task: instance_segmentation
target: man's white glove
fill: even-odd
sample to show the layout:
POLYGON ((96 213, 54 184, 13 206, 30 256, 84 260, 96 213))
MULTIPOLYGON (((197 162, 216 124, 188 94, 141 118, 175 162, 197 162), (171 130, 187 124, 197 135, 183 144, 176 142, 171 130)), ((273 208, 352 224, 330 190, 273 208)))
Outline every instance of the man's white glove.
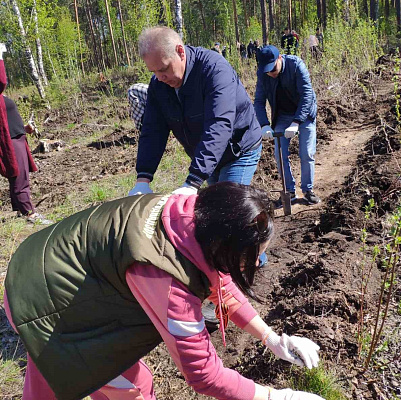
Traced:
POLYGON ((262 138, 265 139, 273 139, 273 134, 274 132, 270 125, 266 125, 261 128, 262 134, 262 138))
POLYGON ((150 187, 148 182, 137 182, 135 186, 128 194, 128 196, 143 194, 146 194, 153 193, 153 192, 150 187))
POLYGON ((288 139, 293 137, 298 133, 299 129, 299 124, 295 122, 291 122, 293 123, 285 130, 284 134, 285 138, 289 138, 288 139))
POLYGON ((324 400, 323 398, 317 395, 311 393, 299 391, 294 391, 290 389, 286 389, 278 390, 271 388, 270 390, 270 394, 269 399, 272 400, 324 400))
POLYGON ((8 51, 7 50, 7 49, 4 43, 0 43, 0 60, 4 59, 3 58, 3 53, 8 51))
POLYGON ((190 185, 185 182, 182 186, 176 189, 171 193, 173 194, 186 195, 190 195, 197 194, 198 190, 193 186, 190 185))
POLYGON ((290 362, 299 366, 305 366, 310 369, 313 367, 317 367, 319 360, 318 351, 320 347, 312 341, 304 337, 292 336, 290 337, 283 333, 280 338, 275 332, 271 331, 263 342, 273 353, 276 357, 290 362))

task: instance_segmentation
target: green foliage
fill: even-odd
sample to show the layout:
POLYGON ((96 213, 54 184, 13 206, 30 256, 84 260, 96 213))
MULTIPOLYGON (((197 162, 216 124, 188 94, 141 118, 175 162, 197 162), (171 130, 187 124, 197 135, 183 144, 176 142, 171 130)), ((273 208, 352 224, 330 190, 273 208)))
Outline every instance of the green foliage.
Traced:
POLYGON ((338 383, 337 377, 331 372, 325 369, 321 362, 318 368, 313 368, 312 370, 304 369, 304 374, 300 373, 297 377, 290 380, 292 389, 296 390, 310 392, 318 395, 322 397, 326 400, 346 400, 347 398, 342 387, 338 383))
POLYGON ((262 27, 260 21, 255 17, 251 17, 249 27, 247 27, 245 36, 248 44, 250 39, 253 41, 258 40, 259 40, 259 43, 262 43, 262 27))
POLYGON ((111 187, 106 183, 103 184, 99 183, 94 183, 89 187, 89 192, 85 199, 86 202, 91 203, 99 203, 104 202, 104 201, 113 199, 115 196, 115 192, 113 188, 111 187))
POLYGON ((401 131, 401 117, 400 98, 401 98, 399 82, 399 78, 401 70, 401 61, 399 52, 399 48, 397 48, 396 53, 394 71, 393 79, 394 85, 395 106, 395 110, 396 118, 398 126, 398 130, 401 131))
MULTIPOLYGON (((400 263, 401 237, 401 206, 399 206, 393 215, 389 216, 387 226, 384 233, 387 239, 380 250, 383 266, 385 271, 381 283, 380 293, 376 305, 375 315, 372 338, 369 347, 368 353, 364 361, 365 368, 368 368, 373 358, 382 352, 386 350, 389 338, 386 336, 385 327, 389 311, 393 306, 393 292, 397 282, 397 278, 399 271, 400 263)), ((397 312, 397 306, 394 306, 394 312, 397 312)), ((374 254, 378 254, 377 250, 374 254)))

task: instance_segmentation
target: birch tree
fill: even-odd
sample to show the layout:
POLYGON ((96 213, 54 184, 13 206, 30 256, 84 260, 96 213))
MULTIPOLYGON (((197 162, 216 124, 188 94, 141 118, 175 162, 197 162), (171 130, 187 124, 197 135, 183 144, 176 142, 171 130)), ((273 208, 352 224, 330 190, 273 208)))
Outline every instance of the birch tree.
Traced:
POLYGON ((109 1, 105 0, 105 3, 107 16, 109 28, 109 31, 112 44, 114 57, 115 63, 115 65, 118 65, 118 59, 117 54, 114 37, 112 24, 108 2, 109 1))
POLYGON ((83 60, 82 48, 81 41, 80 29, 78 11, 78 7, 77 0, 74 0, 74 5, 76 22, 78 37, 79 46, 80 54, 80 59, 82 72, 85 76, 85 70, 83 60))
POLYGON ((121 29, 122 38, 124 49, 126 54, 127 62, 128 66, 131 66, 130 58, 127 45, 125 34, 124 23, 122 12, 121 4, 120 0, 117 0, 118 5, 119 17, 121 29))
POLYGON ((182 5, 181 0, 175 0, 175 14, 176 26, 176 30, 179 35, 182 40, 183 38, 183 24, 182 9, 182 5))
POLYGON ((43 100, 45 97, 45 93, 44 88, 37 69, 33 56, 32 51, 29 45, 21 14, 16 0, 11 0, 12 7, 17 17, 19 27, 22 40, 24 46, 25 54, 28 64, 30 68, 31 76, 36 86, 40 96, 43 100))
POLYGON ((36 45, 37 59, 38 70, 39 74, 42 79, 45 86, 49 85, 48 84, 48 80, 44 69, 42 47, 40 38, 39 33, 38 19, 37 8, 36 0, 33 0, 32 17, 33 15, 34 27, 35 41, 36 45))

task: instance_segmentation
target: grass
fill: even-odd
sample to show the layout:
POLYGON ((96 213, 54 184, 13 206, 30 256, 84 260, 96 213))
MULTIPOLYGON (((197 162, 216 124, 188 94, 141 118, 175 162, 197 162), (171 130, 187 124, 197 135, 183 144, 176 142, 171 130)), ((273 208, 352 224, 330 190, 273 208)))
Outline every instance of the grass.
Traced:
POLYGON ((186 154, 182 146, 178 144, 177 140, 173 138, 170 138, 166 151, 160 163, 151 186, 153 192, 168 193, 179 187, 184 183, 187 176, 190 163, 190 159, 186 154))
POLYGON ((0 239, 2 243, 6 244, 0 247, 0 268, 5 268, 7 265, 12 255, 20 243, 28 234, 32 233, 32 225, 28 225, 24 218, 16 218, 0 224, 0 239))
POLYGON ((12 360, 3 360, 2 355, 0 357, 0 389, 1 387, 0 396, 3 399, 16 399, 22 397, 22 383, 23 379, 20 368, 17 362, 12 360))
POLYGON ((338 384, 338 379, 333 372, 326 370, 322 361, 318 368, 313 368, 312 370, 304 369, 304 372, 289 380, 290 386, 293 390, 309 392, 316 394, 322 397, 326 400, 346 400, 347 398, 342 387, 338 384))

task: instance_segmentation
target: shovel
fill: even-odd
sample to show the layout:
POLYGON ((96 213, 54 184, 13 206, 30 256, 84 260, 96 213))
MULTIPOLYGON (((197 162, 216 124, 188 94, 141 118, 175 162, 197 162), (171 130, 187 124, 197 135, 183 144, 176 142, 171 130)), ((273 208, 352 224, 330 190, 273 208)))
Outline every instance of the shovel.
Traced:
POLYGON ((281 142, 280 138, 284 136, 283 132, 277 133, 279 132, 274 132, 272 136, 276 138, 278 146, 278 150, 280 167, 281 171, 282 189, 280 192, 280 196, 283 207, 284 213, 284 215, 291 215, 291 193, 286 191, 285 179, 282 153, 281 142))

